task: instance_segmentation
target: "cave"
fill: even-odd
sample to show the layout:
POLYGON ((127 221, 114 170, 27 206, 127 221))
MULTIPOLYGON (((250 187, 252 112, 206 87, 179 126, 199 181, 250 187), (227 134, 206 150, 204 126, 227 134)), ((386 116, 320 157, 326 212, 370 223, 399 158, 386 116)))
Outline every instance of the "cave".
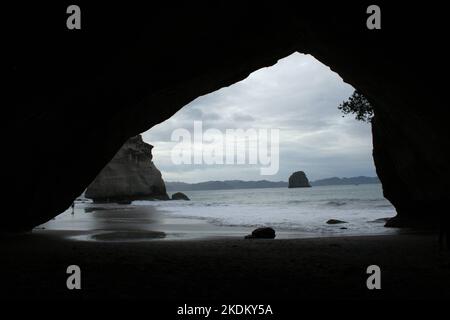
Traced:
POLYGON ((213 3, 186 3, 182 5, 155 7, 82 5, 82 27, 78 30, 66 29, 66 5, 35 4, 9 10, 8 25, 15 32, 6 37, 8 78, 7 85, 7 101, 4 105, 7 146, 11 145, 12 155, 5 182, 13 185, 8 200, 21 205, 21 209, 4 216, 0 229, 9 232, 26 231, 49 220, 65 210, 96 176, 128 138, 136 135, 167 119, 186 104, 200 96, 242 80, 255 70, 275 64, 278 60, 295 52, 310 54, 340 75, 345 81, 364 94, 374 107, 373 136, 373 156, 385 197, 395 206, 397 213, 392 225, 423 224, 436 221, 448 199, 450 188, 448 141, 449 134, 444 82, 436 76, 446 68, 446 49, 440 48, 444 37, 444 13, 413 5, 398 8, 391 4, 382 5, 382 29, 369 31, 366 25, 368 3, 342 5, 338 4, 282 4, 277 2, 239 3, 220 1, 213 3))

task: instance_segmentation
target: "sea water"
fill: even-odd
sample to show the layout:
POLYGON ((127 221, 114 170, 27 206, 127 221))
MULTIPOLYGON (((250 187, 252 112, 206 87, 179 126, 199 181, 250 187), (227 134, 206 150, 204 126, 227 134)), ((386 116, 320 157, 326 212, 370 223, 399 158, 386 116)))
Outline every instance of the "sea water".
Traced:
MULTIPOLYGON (((92 237, 104 232, 132 231, 160 231, 166 234, 165 239, 176 239, 199 238, 222 236, 242 236, 261 226, 269 226, 276 230, 278 238, 295 238, 352 235, 392 234, 398 232, 394 229, 384 227, 384 219, 395 216, 395 208, 383 197, 381 184, 367 184, 365 185, 330 186, 291 189, 283 188, 188 191, 183 192, 192 200, 150 201, 135 201, 128 205, 111 203, 107 204, 95 204, 88 200, 80 200, 76 202, 74 215, 70 208, 52 220, 38 227, 37 229, 58 230, 68 230, 90 232, 92 237), (327 224, 328 219, 336 219, 346 222, 338 224, 327 224)), ((139 233, 138 238, 144 238, 145 234, 139 233)))
POLYGON ((369 234, 390 233, 390 229, 385 228, 383 219, 395 216, 395 208, 383 197, 381 184, 367 184, 363 185, 327 186, 320 186, 308 188, 290 188, 241 189, 198 191, 184 191, 192 201, 179 200, 175 201, 133 201, 134 205, 143 206, 152 205, 172 216, 183 218, 203 219, 214 225, 249 227, 269 226, 279 230, 307 233, 318 235, 347 234, 369 234), (330 219, 338 219, 348 223, 333 225, 325 223, 330 219))

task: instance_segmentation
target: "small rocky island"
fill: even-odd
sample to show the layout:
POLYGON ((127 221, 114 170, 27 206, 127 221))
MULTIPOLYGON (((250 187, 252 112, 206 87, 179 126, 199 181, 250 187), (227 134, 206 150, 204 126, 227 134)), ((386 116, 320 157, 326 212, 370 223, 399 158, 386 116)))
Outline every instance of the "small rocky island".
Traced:
POLYGON ((184 200, 188 201, 190 200, 188 196, 181 192, 177 192, 173 194, 171 200, 184 200))
POLYGON ((145 143, 140 135, 129 139, 122 147, 108 164, 88 187, 85 194, 86 198, 90 198, 95 202, 111 202, 128 203, 134 200, 151 200, 155 199, 168 200, 169 198, 166 192, 166 188, 161 173, 152 162, 152 155, 151 151, 153 147, 149 144, 145 143))
POLYGON ((311 184, 310 184, 308 179, 303 171, 296 171, 298 172, 294 172, 289 178, 289 181, 288 188, 298 188, 311 187, 311 184))

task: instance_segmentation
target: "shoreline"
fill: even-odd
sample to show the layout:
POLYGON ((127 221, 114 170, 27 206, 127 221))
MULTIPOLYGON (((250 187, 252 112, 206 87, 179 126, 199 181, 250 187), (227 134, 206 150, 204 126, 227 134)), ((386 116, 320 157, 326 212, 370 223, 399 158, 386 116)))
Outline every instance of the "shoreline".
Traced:
MULTIPOLYGON (((156 230, 136 230, 132 229, 114 230, 64 230, 34 229, 31 231, 23 234, 54 237, 62 241, 75 241, 90 242, 94 243, 99 242, 119 242, 123 243, 142 242, 174 242, 185 241, 244 240, 252 240, 244 238, 256 227, 246 227, 220 226, 217 228, 225 228, 220 234, 216 232, 198 233, 167 233, 164 235, 159 235, 160 231, 156 230), (103 240, 99 235, 111 235, 111 237, 105 237, 103 240), (234 229, 234 232, 229 233, 229 229, 234 229), (128 233, 129 238, 125 237, 128 233), (117 233, 117 237, 113 236, 117 233), (243 229, 248 231, 241 231, 243 229)), ((310 234, 295 232, 288 232, 278 231, 275 239, 268 239, 278 241, 312 239, 318 240, 323 239, 356 238, 392 236, 415 235, 434 235, 434 232, 427 230, 400 229, 391 234, 381 234, 377 233, 371 234, 366 234, 352 233, 344 235, 340 234, 310 234)), ((255 239, 258 240, 266 240, 264 239, 255 239)), ((9 237, 14 237, 14 234, 9 237)))
POLYGON ((339 229, 341 225, 326 226, 323 230, 340 230, 341 233, 305 233, 275 229, 277 234, 276 239, 244 239, 255 227, 213 225, 206 219, 173 215, 158 207, 117 205, 102 206, 86 204, 77 208, 74 215, 68 211, 28 233, 0 237, 0 266, 4 277, 2 299, 55 299, 62 300, 146 299, 157 301, 208 301, 221 302, 230 300, 263 302, 284 301, 359 299, 450 298, 450 254, 439 250, 437 235, 426 230, 396 229, 383 229, 391 234, 361 234, 339 229), (371 265, 378 265, 382 271, 382 290, 371 291, 366 288, 367 268, 371 265), (67 268, 72 265, 78 265, 82 274, 82 290, 76 291, 66 290, 67 268))
MULTIPOLYGON (((152 204, 141 205, 131 205, 80 203, 75 210, 75 215, 68 210, 50 221, 35 228, 34 231, 47 230, 62 230, 83 231, 76 239, 86 241, 101 241, 94 238, 103 238, 105 234, 111 233, 111 241, 114 233, 122 240, 126 240, 126 233, 130 233, 130 240, 159 240, 185 240, 192 239, 197 240, 213 238, 242 238, 251 233, 255 228, 268 226, 275 229, 277 239, 295 239, 325 237, 354 236, 376 235, 380 234, 389 235, 404 233, 404 230, 393 228, 384 228, 384 219, 369 220, 364 223, 360 221, 340 224, 327 224, 325 218, 321 225, 312 228, 288 228, 271 224, 233 225, 228 225, 211 217, 183 215, 176 212, 172 212, 171 208, 156 206, 152 204)), ((308 227, 308 221, 303 224, 308 227)), ((218 210, 216 207, 210 210, 218 210)))

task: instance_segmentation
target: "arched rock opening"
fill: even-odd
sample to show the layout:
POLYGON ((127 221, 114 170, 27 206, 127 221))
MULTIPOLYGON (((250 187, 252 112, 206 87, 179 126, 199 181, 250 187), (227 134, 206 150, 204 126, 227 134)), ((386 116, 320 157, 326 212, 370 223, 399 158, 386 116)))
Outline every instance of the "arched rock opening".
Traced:
POLYGON ((374 160, 386 197, 392 202, 401 218, 431 218, 439 213, 438 208, 448 201, 450 175, 448 164, 448 130, 443 84, 436 77, 437 70, 444 70, 446 53, 431 35, 442 34, 444 20, 421 8, 395 8, 391 5, 382 5, 383 19, 381 30, 368 30, 365 25, 367 4, 360 4, 307 6, 266 2, 232 3, 225 1, 207 5, 189 3, 175 7, 99 6, 85 4, 81 7, 83 18, 81 31, 67 30, 65 23, 65 4, 10 9, 9 16, 12 33, 7 36, 7 45, 10 50, 7 67, 10 74, 5 119, 15 119, 7 128, 7 138, 14 157, 6 175, 6 183, 13 186, 9 199, 20 204, 20 209, 4 215, 0 229, 9 231, 26 230, 46 221, 65 210, 76 196, 80 194, 127 139, 165 120, 186 104, 197 97, 241 80, 257 69, 274 64, 279 59, 296 51, 311 54, 368 97, 375 109, 375 120, 373 126, 374 160), (421 26, 411 31, 411 17, 416 17, 421 26))

